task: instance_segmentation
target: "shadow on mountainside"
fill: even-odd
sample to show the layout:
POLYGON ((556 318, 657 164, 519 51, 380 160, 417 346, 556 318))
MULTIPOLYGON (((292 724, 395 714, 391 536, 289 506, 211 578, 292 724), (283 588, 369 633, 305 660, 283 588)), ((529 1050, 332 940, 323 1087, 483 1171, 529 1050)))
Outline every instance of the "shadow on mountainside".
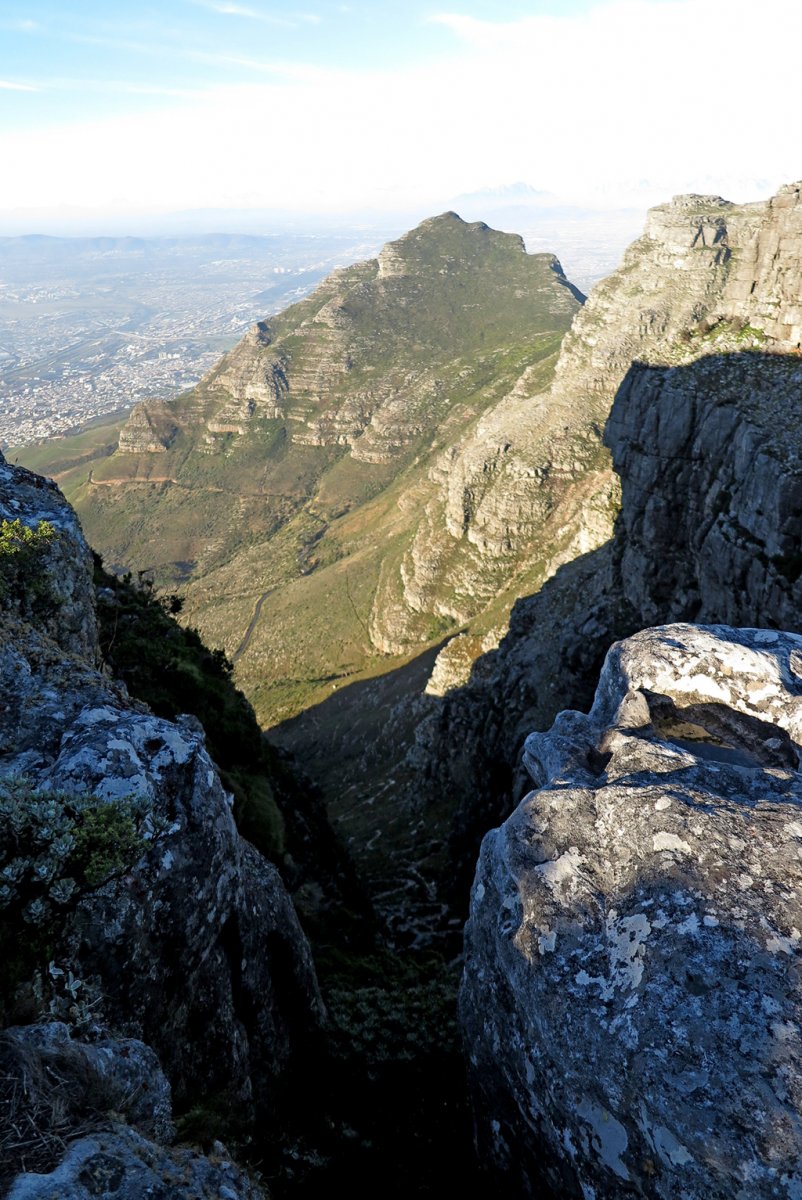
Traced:
MULTIPOLYGON (((446 1069, 434 1050, 438 1028, 456 1017, 456 974, 446 966, 460 951, 461 931, 482 836, 507 816, 531 785, 520 764, 523 740, 534 729, 547 730, 559 710, 589 708, 609 644, 646 626, 681 621, 798 629, 802 624, 802 434, 797 417, 802 393, 802 360, 797 356, 752 353, 709 356, 686 366, 656 367, 634 362, 617 393, 604 435, 622 484, 622 505, 612 541, 560 568, 538 593, 516 601, 500 648, 477 659, 469 683, 439 699, 423 692, 439 647, 428 648, 402 670, 342 688, 322 703, 267 735, 294 753, 317 784, 386 925, 393 960, 421 964, 432 950, 443 966, 439 1002, 424 1015, 400 1002, 398 1013, 413 1046, 418 1045, 416 1072, 397 1095, 413 1118, 433 1077, 451 1122, 433 1142, 431 1129, 412 1119, 404 1139, 404 1181, 432 1177, 433 1165, 459 1160, 469 1180, 479 1169, 466 1147, 464 1083, 457 1055, 446 1069)), ((387 1079, 368 1046, 363 1055, 366 1104, 387 1079)), ((397 1146, 370 1152, 387 1167, 397 1146)))
MULTIPOLYGON (((270 739, 293 750, 319 785, 358 862, 414 909, 422 893, 430 913, 442 901, 447 922, 462 920, 481 836, 506 816, 528 786, 519 766, 522 741, 531 729, 546 729, 560 709, 588 707, 608 645, 646 626, 680 620, 794 628, 802 621, 802 433, 797 416, 802 395, 802 360, 799 356, 750 352, 710 355, 679 367, 632 364, 618 391, 604 432, 622 488, 622 504, 612 541, 560 568, 536 595, 519 598, 511 613, 509 631, 498 649, 477 659, 468 684, 440 698, 423 694, 429 667, 440 647, 429 649, 401 671, 339 690, 325 701, 269 733, 270 739), (392 837, 381 822, 392 813, 392 837)), ((408 913, 402 941, 413 941, 415 919, 408 913)))

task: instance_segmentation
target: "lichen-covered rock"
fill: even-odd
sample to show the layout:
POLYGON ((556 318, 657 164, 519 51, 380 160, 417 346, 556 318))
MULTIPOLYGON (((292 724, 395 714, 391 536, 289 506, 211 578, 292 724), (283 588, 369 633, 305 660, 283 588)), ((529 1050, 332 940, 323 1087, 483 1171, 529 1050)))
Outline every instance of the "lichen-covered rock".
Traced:
POLYGON ((97 658, 98 639, 92 580, 92 559, 75 514, 54 483, 22 468, 9 466, 0 453, 0 521, 7 525, 18 521, 33 533, 45 523, 52 533, 24 553, 24 570, 16 569, 18 560, 12 544, 0 546, 0 612, 9 611, 32 619, 65 650, 93 661, 97 658))
POLYGON ((120 1127, 83 1138, 71 1145, 56 1168, 47 1175, 28 1173, 18 1177, 7 1196, 7 1200, 129 1200, 142 1200, 146 1197, 162 1200, 264 1200, 265 1193, 222 1153, 209 1158, 189 1149, 169 1149, 150 1142, 131 1129, 120 1127))
POLYGON ((195 718, 159 719, 94 667, 97 648, 90 555, 74 516, 53 485, 6 463, 0 467, 0 513, 9 511, 28 528, 45 518, 57 529, 57 557, 50 560, 51 542, 44 549, 44 571, 55 579, 53 620, 35 624, 20 595, 0 616, 0 801, 11 838, 5 843, 0 907, 5 952, 17 954, 5 930, 20 928, 20 959, 4 966, 0 1011, 17 1024, 49 1012, 97 1023, 144 1042, 156 1052, 180 1105, 240 1104, 244 1125, 256 1116, 270 1122, 303 1074, 323 1013, 309 948, 278 872, 237 834, 231 799, 204 747, 203 729, 195 718))
POLYGON ((591 713, 562 712, 549 734, 532 734, 524 756, 538 787, 483 845, 472 897, 461 1011, 483 1151, 512 1194, 540 1195, 544 1180, 560 1197, 607 1200, 647 1196, 660 1200, 753 1200, 802 1194, 802 995, 800 991, 802 872, 802 637, 773 631, 675 625, 640 633, 610 650, 591 713))
POLYGON ((95 796, 111 804, 136 801, 140 815, 141 855, 126 871, 80 899, 56 953, 101 994, 105 1021, 155 1047, 179 1097, 225 1090, 241 1100, 256 1099, 270 1107, 272 1093, 294 1057, 289 1028, 313 1031, 321 1013, 310 953, 280 878, 237 834, 229 802, 195 721, 169 723, 132 704, 98 674, 64 661, 56 646, 27 626, 18 625, 4 655, 13 676, 2 681, 14 698, 0 714, 3 775, 25 776, 33 793, 95 796), (273 971, 271 945, 281 948, 281 975, 273 971))

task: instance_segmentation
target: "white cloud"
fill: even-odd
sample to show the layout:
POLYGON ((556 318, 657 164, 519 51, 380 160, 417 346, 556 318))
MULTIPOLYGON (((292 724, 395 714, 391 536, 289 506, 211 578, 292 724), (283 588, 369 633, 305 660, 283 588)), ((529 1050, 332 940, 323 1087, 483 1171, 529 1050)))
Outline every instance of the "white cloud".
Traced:
POLYGON ((39 86, 26 83, 21 83, 13 81, 4 80, 0 80, 0 90, 6 90, 28 92, 37 92, 41 90, 39 86))
POLYGON ((11 30, 16 32, 27 33, 39 32, 43 29, 40 23, 32 19, 26 18, 13 18, 0 20, 0 28, 11 30))
POLYGON ((744 0, 609 0, 580 16, 530 17, 513 23, 483 22, 451 12, 435 18, 455 35, 451 52, 437 60, 388 72, 331 70, 284 64, 261 64, 265 70, 282 72, 259 84, 216 89, 155 113, 0 137, 0 160, 16 164, 5 180, 5 205, 40 205, 48 196, 66 204, 105 204, 120 196, 133 208, 274 205, 323 210, 446 203, 454 195, 521 178, 574 202, 645 205, 685 190, 722 192, 737 200, 749 199, 802 175, 802 157, 792 130, 798 107, 798 55, 802 22, 799 0, 763 0, 758 20, 744 0))
POLYGON ((226 0, 191 0, 195 5, 218 14, 234 16, 250 19, 276 26, 291 28, 295 26, 295 22, 285 17, 279 16, 226 0))

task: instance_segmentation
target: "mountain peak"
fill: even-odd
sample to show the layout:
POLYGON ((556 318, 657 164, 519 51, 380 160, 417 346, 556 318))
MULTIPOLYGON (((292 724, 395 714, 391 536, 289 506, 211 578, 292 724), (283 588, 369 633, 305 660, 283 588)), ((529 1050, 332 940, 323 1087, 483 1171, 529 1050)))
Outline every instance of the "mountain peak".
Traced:
POLYGON ((493 229, 483 221, 467 222, 451 209, 426 219, 414 228, 383 248, 378 257, 380 277, 439 272, 459 264, 470 267, 486 263, 489 267, 495 260, 500 265, 511 257, 526 253, 523 239, 518 235, 493 229))

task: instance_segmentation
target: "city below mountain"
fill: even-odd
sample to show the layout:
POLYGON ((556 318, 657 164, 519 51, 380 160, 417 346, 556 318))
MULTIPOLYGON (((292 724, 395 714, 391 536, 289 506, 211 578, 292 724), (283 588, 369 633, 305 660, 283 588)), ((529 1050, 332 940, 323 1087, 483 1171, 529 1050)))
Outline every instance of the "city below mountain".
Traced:
POLYGON ((78 1140, 61 1163, 52 1137, 33 1166, 9 1150, 11 1200, 82 1199, 86 1173, 113 1162, 127 1200, 183 1170, 189 1196, 258 1197, 258 1185, 226 1162, 220 1138, 281 1197, 316 1197, 341 1184, 360 1194, 429 1195, 484 1179, 507 1197, 792 1200, 802 1194, 802 1082, 799 903, 802 898, 802 553, 802 189, 794 183, 768 201, 738 206, 714 196, 683 195, 655 208, 618 269, 584 298, 552 254, 527 254, 522 238, 444 212, 384 246, 377 257, 334 271, 307 297, 257 324, 189 391, 68 437, 22 448, 0 470, 2 806, 13 818, 3 871, 17 928, 57 911, 50 939, 6 947, 14 968, 2 994, 7 1058, 61 1071, 72 1053, 98 1072, 88 1016, 36 1033, 37 995, 67 1021, 71 980, 100 1008, 110 1063, 131 1059, 131 1085, 153 1080, 139 1108, 118 1098, 124 1074, 111 1072, 105 1122, 74 1102, 78 1140), (35 867, 54 796, 73 795, 55 832, 67 848, 56 866, 35 867), (191 1150, 170 1149, 173 1117, 191 1150))

